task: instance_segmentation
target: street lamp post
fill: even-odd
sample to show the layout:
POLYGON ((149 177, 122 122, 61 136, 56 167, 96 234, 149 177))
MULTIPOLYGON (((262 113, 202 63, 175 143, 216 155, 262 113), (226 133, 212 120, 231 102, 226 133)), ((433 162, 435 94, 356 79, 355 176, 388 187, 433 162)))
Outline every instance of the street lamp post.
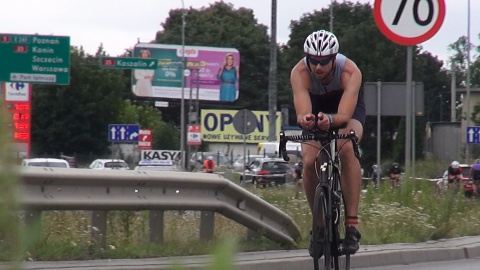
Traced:
MULTIPOLYGON (((466 127, 470 126, 470 117, 471 119, 470 110, 471 112, 470 105, 471 105, 470 100, 470 48, 470 0, 468 0, 467 15, 467 68, 466 89, 467 94, 467 98, 465 103, 467 107, 466 110, 466 127)), ((470 154, 470 148, 468 143, 466 143, 466 160, 467 164, 469 162, 470 154)))
POLYGON ((185 126, 185 100, 184 96, 185 92, 185 82, 184 78, 185 64, 185 24, 186 26, 185 19, 185 12, 184 1, 182 0, 182 64, 181 66, 182 70, 181 75, 181 89, 182 87, 181 94, 181 117, 180 121, 181 129, 180 143, 181 165, 182 170, 186 170, 186 166, 185 139, 186 135, 185 126))

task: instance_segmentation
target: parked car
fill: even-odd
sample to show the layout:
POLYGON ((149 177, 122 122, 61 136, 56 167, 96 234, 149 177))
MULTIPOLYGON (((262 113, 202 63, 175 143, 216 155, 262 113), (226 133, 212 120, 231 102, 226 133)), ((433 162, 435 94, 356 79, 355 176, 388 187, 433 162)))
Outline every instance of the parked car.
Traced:
POLYGON ((265 187, 268 185, 273 184, 277 186, 292 182, 293 180, 293 169, 291 165, 287 162, 280 158, 259 158, 249 165, 245 171, 245 173, 240 176, 240 183, 251 183, 257 186, 261 186, 265 187))
POLYGON ((248 155, 246 159, 244 158, 246 157, 240 156, 233 164, 234 170, 237 171, 241 171, 245 170, 246 166, 247 166, 257 159, 260 158, 264 158, 264 156, 262 155, 248 155))
POLYGON ((21 165, 24 166, 44 167, 65 168, 70 168, 69 164, 66 160, 62 159, 52 158, 33 158, 31 159, 23 159, 21 165))
POLYGON ((95 159, 88 167, 89 169, 102 170, 128 170, 130 169, 128 165, 124 160, 120 159, 95 159))
POLYGON ((135 170, 142 171, 178 171, 172 160, 140 160, 138 164, 135 168, 135 170))
POLYGON ((230 167, 230 160, 221 152, 197 152, 192 154, 191 158, 190 158, 188 167, 189 171, 201 171, 203 166, 203 161, 207 159, 210 156, 212 156, 217 168, 225 169, 230 167))

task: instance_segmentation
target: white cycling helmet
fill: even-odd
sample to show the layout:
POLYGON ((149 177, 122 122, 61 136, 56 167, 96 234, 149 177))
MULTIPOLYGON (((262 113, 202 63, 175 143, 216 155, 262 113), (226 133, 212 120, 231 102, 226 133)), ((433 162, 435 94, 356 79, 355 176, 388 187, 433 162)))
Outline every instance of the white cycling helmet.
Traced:
POLYGON ((207 159, 209 160, 213 160, 213 156, 208 156, 207 159))
POLYGON ((455 169, 459 168, 459 164, 460 165, 458 161, 454 161, 451 163, 451 167, 454 169, 455 169))
POLYGON ((320 30, 312 33, 306 39, 304 45, 304 52, 306 55, 317 56, 328 56, 337 54, 339 50, 339 43, 335 35, 328 31, 324 30, 320 30))

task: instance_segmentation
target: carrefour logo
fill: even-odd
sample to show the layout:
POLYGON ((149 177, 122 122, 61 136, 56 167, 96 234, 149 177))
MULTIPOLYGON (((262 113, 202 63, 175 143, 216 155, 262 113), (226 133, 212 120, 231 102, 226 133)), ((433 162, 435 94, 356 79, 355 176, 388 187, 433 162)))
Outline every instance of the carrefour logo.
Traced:
POLYGON ((29 83, 15 82, 13 83, 6 83, 6 93, 5 100, 8 101, 29 101, 29 83))

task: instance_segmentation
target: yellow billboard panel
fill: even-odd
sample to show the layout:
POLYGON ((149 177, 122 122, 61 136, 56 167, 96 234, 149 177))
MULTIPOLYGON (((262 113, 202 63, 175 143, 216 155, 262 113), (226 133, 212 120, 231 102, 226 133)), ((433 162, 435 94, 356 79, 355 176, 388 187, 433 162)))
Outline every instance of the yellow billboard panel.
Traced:
MULTIPOLYGON (((243 143, 244 139, 244 135, 236 131, 234 127, 233 120, 237 113, 243 113, 243 110, 207 110, 203 109, 200 116, 201 122, 201 126, 202 140, 210 142, 235 143, 243 143)), ((257 126, 252 133, 246 135, 246 143, 256 143, 268 141, 269 135, 269 111, 252 111, 257 120, 257 126)), ((277 139, 281 126, 281 112, 276 112, 276 127, 277 139)))

